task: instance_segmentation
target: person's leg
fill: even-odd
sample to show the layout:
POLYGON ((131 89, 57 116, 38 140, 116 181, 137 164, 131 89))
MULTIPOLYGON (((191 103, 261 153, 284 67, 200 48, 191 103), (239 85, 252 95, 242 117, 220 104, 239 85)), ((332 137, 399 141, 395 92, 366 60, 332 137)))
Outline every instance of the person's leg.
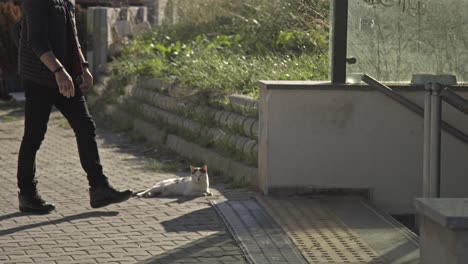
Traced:
POLYGON ((47 129, 47 125, 55 96, 53 89, 28 81, 24 81, 23 84, 25 91, 26 100, 25 107, 24 133, 19 152, 17 172, 17 183, 20 190, 19 196, 20 200, 20 211, 28 211, 47 212, 53 210, 53 205, 48 204, 39 197, 36 187, 37 182, 35 179, 35 162, 36 154, 43 140, 47 129))
POLYGON ((74 131, 76 136, 81 164, 87 175, 90 187, 91 205, 94 208, 105 206, 110 204, 124 201, 131 197, 132 193, 130 190, 120 192, 115 190, 109 185, 107 177, 104 175, 102 166, 100 162, 98 147, 96 141, 95 124, 90 114, 84 97, 79 89, 74 97, 68 98, 60 96, 55 104, 67 120, 74 131))
POLYGON ((96 127, 92 117, 89 112, 85 99, 81 92, 77 90, 76 96, 72 98, 68 98, 61 96, 56 101, 55 106, 59 109, 62 114, 68 121, 74 132, 76 137, 81 165, 85 172, 86 172, 90 187, 101 185, 107 185, 108 183, 107 177, 103 173, 103 169, 100 160, 97 143, 95 139, 96 135, 95 131, 96 127))

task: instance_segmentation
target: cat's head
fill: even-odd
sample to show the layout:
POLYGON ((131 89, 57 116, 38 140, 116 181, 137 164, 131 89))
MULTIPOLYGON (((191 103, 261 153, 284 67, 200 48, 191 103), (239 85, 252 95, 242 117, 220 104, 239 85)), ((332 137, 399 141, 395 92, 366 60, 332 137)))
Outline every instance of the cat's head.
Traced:
POLYGON ((203 165, 202 167, 196 167, 190 166, 191 172, 191 176, 193 181, 197 183, 202 183, 207 182, 208 178, 208 169, 207 165, 203 165))

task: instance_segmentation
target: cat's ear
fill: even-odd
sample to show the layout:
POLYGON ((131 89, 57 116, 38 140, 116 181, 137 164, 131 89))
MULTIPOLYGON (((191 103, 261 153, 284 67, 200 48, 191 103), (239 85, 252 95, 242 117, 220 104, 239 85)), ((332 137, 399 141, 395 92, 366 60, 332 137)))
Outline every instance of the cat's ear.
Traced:
POLYGON ((195 167, 194 167, 190 165, 190 169, 192 175, 193 174, 195 173, 195 167))
POLYGON ((206 164, 202 166, 201 170, 203 173, 207 173, 208 171, 208 167, 206 164))

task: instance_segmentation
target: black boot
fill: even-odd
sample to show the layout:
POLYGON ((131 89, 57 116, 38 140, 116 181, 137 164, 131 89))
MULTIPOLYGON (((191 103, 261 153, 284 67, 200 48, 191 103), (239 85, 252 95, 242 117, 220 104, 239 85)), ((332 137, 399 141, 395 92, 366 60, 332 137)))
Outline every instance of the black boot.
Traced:
POLYGON ((45 214, 49 213, 54 210, 55 210, 55 206, 54 205, 43 200, 41 196, 39 195, 37 191, 36 191, 31 194, 23 194, 20 192, 18 193, 19 205, 19 210, 22 212, 34 213, 39 214, 45 214))
POLYGON ((131 190, 119 191, 116 190, 112 187, 108 185, 101 186, 97 186, 89 188, 90 198, 90 203, 92 208, 98 208, 106 206, 111 204, 123 202, 127 200, 131 197, 133 193, 131 190))

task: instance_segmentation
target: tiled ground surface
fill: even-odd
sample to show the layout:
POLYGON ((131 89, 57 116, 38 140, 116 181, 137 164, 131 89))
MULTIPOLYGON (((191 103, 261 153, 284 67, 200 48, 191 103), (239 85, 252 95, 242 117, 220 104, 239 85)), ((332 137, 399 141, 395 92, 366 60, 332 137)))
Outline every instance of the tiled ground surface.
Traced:
MULTIPOLYGON (((167 198, 143 199, 132 199, 125 203, 96 210, 90 209, 86 178, 80 166, 73 131, 69 129, 59 113, 52 114, 48 132, 37 158, 39 188, 43 197, 57 205, 57 211, 45 216, 40 216, 20 214, 17 209, 16 168, 17 156, 23 129, 22 110, 2 107, 0 113, 0 263, 78 263, 82 264, 89 263, 245 263, 242 253, 230 236, 206 197, 187 201, 167 198)), ((136 146, 128 141, 123 135, 99 130, 98 139, 103 166, 113 185, 118 188, 131 188, 137 190, 150 186, 156 182, 174 175, 151 172, 141 163, 140 154, 148 150, 148 147, 136 146)), ((225 191, 219 186, 214 186, 216 195, 210 199, 224 200, 226 195, 248 197, 248 195, 234 191, 225 191)))

